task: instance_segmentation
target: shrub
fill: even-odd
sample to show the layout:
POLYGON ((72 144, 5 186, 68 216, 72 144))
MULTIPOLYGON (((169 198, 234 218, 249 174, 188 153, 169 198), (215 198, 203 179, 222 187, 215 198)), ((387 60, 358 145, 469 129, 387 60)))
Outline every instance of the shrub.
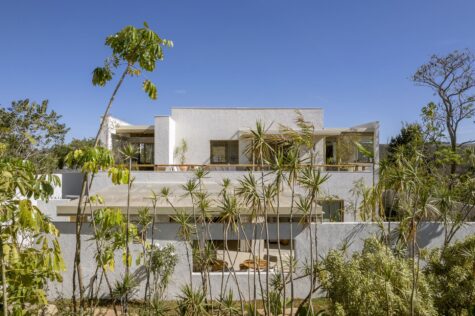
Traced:
MULTIPOLYGON (((365 241, 364 247, 361 253, 355 253, 350 259, 346 259, 344 253, 340 251, 331 251, 323 262, 323 267, 320 271, 319 275, 322 287, 326 292, 331 301, 332 313, 340 315, 410 315, 410 302, 412 287, 412 265, 411 261, 401 257, 395 256, 389 248, 375 238, 370 238, 365 241)), ((418 279, 415 303, 415 315, 436 315, 432 302, 432 296, 430 288, 425 276, 421 273, 418 279)))
POLYGON ((428 263, 424 271, 424 273, 435 293, 434 298, 434 304, 440 314, 447 315, 461 315, 464 311, 469 315, 475 313, 475 235, 448 246, 444 249, 435 249, 429 254, 428 263))

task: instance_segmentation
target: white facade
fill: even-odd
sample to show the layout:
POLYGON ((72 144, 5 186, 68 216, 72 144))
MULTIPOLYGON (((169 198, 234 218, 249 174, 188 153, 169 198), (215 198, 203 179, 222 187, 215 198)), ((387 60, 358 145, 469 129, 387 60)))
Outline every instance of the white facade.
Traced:
MULTIPOLYGON (((203 165, 210 164, 211 141, 238 141, 239 155, 238 164, 245 164, 251 163, 244 153, 246 142, 241 136, 246 132, 255 128, 257 120, 262 122, 271 133, 278 133, 281 126, 286 126, 294 129, 298 129, 295 121, 298 111, 304 116, 305 120, 311 122, 315 128, 316 147, 318 163, 325 164, 325 138, 329 136, 337 136, 342 133, 349 132, 370 132, 373 138, 373 148, 376 154, 379 144, 378 122, 347 128, 324 128, 323 108, 305 108, 301 109, 293 108, 172 108, 170 116, 156 116, 154 120, 154 165, 167 165, 180 164, 174 154, 176 146, 184 139, 188 147, 185 157, 186 164, 203 165)), ((129 132, 134 126, 115 118, 109 117, 106 123, 107 128, 101 135, 101 141, 111 149, 112 136, 118 131, 117 127, 128 127, 129 132)), ((140 126, 136 126, 137 133, 141 132, 140 126)), ((377 154, 374 161, 377 162, 377 154)))
MULTIPOLYGON (((314 144, 317 157, 315 162, 319 169, 329 176, 322 188, 322 198, 328 198, 334 202, 332 209, 339 207, 342 211, 341 221, 358 221, 359 217, 355 212, 356 199, 353 189, 358 182, 369 188, 378 181, 379 143, 379 123, 374 122, 341 128, 328 128, 324 126, 323 109, 317 108, 172 108, 170 116, 155 116, 153 125, 134 125, 109 117, 106 124, 109 128, 102 135, 104 144, 118 146, 124 143, 115 143, 114 139, 134 143, 141 149, 140 155, 146 156, 145 162, 141 162, 142 158, 137 159, 137 167, 134 171, 134 195, 136 199, 132 212, 149 205, 145 197, 151 190, 158 191, 163 186, 170 187, 177 194, 176 198, 183 207, 191 207, 190 201, 184 201, 179 187, 192 177, 196 165, 203 166, 210 172, 206 180, 208 192, 215 194, 219 193, 220 184, 224 178, 231 179, 233 186, 237 186, 240 179, 251 170, 252 159, 244 153, 248 141, 244 136, 255 128, 258 121, 265 126, 267 134, 282 134, 282 125, 299 131, 296 123, 297 111, 302 114, 305 120, 314 126, 314 144), (188 149, 185 154, 184 166, 180 166, 180 159, 175 154, 175 150, 182 140, 186 141, 188 149), (355 139, 373 152, 373 158, 364 157, 356 150, 355 139), (226 156, 233 156, 233 159, 216 158, 216 152, 226 156)), ((106 175, 97 175, 92 191, 102 194, 116 207, 125 207, 124 195, 118 187, 113 187, 106 175)), ((60 207, 62 215, 72 215, 75 209, 73 200, 69 206, 60 207)), ((281 206, 287 202, 286 197, 290 196, 290 188, 284 188, 281 194, 281 206)), ((173 210, 166 204, 161 207, 162 216, 170 215, 173 210)))

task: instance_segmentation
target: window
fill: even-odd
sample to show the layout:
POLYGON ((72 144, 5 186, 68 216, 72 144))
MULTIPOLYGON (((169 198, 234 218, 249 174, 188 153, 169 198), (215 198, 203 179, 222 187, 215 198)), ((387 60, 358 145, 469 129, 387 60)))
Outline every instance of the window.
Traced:
POLYGON ((141 143, 140 142, 139 147, 138 164, 152 164, 154 163, 153 159, 154 155, 154 144, 152 143, 141 143))
MULTIPOLYGON (((365 150, 371 153, 373 153, 373 140, 370 138, 366 138, 362 140, 361 139, 360 143, 363 148, 365 148, 365 150)), ((357 162, 367 163, 372 162, 372 159, 363 153, 359 150, 357 150, 357 162)))
POLYGON ((344 204, 344 200, 322 200, 324 201, 319 201, 319 203, 322 207, 323 215, 323 221, 335 222, 339 222, 343 221, 344 204))
POLYGON ((210 160, 211 164, 239 164, 239 150, 238 141, 210 141, 210 160))

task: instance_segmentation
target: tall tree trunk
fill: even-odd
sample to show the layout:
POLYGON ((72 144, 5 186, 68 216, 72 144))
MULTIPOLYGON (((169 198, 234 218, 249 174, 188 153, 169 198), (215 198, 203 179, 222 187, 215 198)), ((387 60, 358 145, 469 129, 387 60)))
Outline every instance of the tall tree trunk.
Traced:
MULTIPOLYGON (((76 290, 76 276, 78 279, 79 292, 80 300, 80 308, 83 309, 83 297, 84 289, 82 279, 80 256, 81 250, 81 241, 80 237, 81 235, 83 210, 82 205, 83 200, 86 193, 87 183, 87 175, 86 173, 83 179, 81 193, 79 198, 76 216, 76 230, 75 228, 76 239, 75 252, 73 270, 72 289, 73 311, 77 313, 76 290)), ((112 94, 102 118, 100 126, 95 138, 94 147, 97 147, 99 143, 99 138, 105 122, 116 95, 124 80, 128 72, 131 65, 129 63, 121 76, 112 94)))
POLYGON ((294 270, 293 272, 294 266, 294 254, 293 227, 293 210, 295 194, 295 183, 296 182, 292 181, 291 199, 290 214, 289 220, 290 226, 290 255, 289 262, 290 284, 290 292, 291 300, 290 315, 295 315, 293 314, 294 308, 294 270))
MULTIPOLYGON (((129 157, 129 161, 128 168, 129 172, 128 181, 127 198, 126 217, 126 254, 125 277, 128 282, 129 280, 129 260, 130 256, 129 237, 129 232, 130 214, 129 216, 130 208, 130 194, 132 183, 132 176, 131 172, 132 164, 132 159, 133 158, 129 157)), ((125 295, 124 307, 124 311, 127 316, 128 314, 128 303, 129 295, 128 290, 125 295)))

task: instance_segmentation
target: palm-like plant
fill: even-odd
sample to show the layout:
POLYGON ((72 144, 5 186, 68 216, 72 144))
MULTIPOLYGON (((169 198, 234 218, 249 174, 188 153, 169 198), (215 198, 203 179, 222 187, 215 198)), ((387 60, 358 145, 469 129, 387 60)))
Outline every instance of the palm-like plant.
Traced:
MULTIPOLYGON (((190 243, 192 237, 195 232, 195 226, 191 224, 190 217, 185 211, 180 211, 182 212, 177 212, 173 219, 177 223, 180 225, 179 233, 178 234, 181 239, 187 243, 190 243)), ((190 284, 193 288, 193 280, 192 276, 193 268, 188 245, 184 245, 186 246, 186 251, 187 259, 189 267, 189 272, 190 284)))
MULTIPOLYGON (((152 204, 152 208, 153 210, 151 223, 150 227, 151 233, 151 245, 154 245, 155 239, 155 228, 157 208, 157 204, 159 199, 159 195, 155 192, 151 190, 151 194, 149 198, 152 204)), ((144 258, 146 265, 146 272, 147 270, 146 283, 144 293, 144 298, 147 303, 147 304, 151 304, 150 295, 151 294, 150 289, 150 285, 151 263, 151 258, 150 253, 144 258)))
MULTIPOLYGON (((238 224, 239 218, 239 212, 240 208, 237 197, 234 195, 229 195, 226 193, 226 189, 230 183, 228 181, 224 181, 223 186, 223 192, 220 203, 219 208, 221 210, 220 215, 220 220, 223 224, 224 242, 225 251, 227 255, 228 259, 233 267, 235 263, 237 258, 237 252, 234 259, 232 259, 229 251, 228 244, 228 232, 230 228, 234 232, 238 232, 238 241, 239 239, 239 230, 240 228, 238 224)), ((242 313, 244 313, 244 304, 242 295, 238 280, 235 272, 234 268, 231 268, 231 272, 234 278, 234 280, 237 286, 240 299, 242 313)), ((223 265, 223 273, 221 282, 221 296, 223 296, 225 291, 225 287, 223 287, 224 275, 224 263, 223 265)), ((225 261, 224 254, 223 256, 223 261, 225 261)))
POLYGON ((208 305, 206 301, 206 292, 199 289, 195 290, 188 285, 185 285, 181 291, 182 295, 179 295, 178 306, 178 311, 181 316, 210 315, 207 310, 208 309, 208 305))
MULTIPOLYGON (((132 168, 132 162, 136 157, 138 152, 136 147, 132 144, 128 144, 120 151, 124 159, 127 163, 128 174, 127 185, 127 193, 126 216, 126 231, 129 232, 130 220, 130 205, 131 191, 134 179, 131 174, 132 168)), ((125 275, 124 280, 129 278, 131 259, 129 241, 129 233, 127 233, 125 243, 126 241, 126 254, 125 275)), ((124 310, 126 314, 128 311, 128 295, 129 294, 125 293, 124 301, 125 305, 124 310)))

